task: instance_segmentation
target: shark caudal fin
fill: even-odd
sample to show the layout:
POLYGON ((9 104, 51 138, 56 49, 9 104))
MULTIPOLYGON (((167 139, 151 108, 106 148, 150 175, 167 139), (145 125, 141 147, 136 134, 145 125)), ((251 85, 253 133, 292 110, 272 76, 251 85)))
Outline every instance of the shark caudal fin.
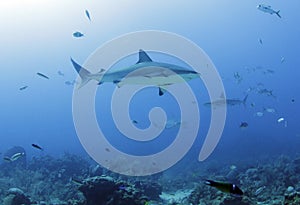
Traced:
POLYGON ((278 17, 281 18, 281 15, 279 14, 280 10, 277 10, 279 11, 275 12, 278 17))
POLYGON ((87 70, 77 63, 71 58, 71 61, 76 71, 79 75, 81 79, 81 84, 80 82, 79 88, 83 86, 89 82, 89 81, 93 79, 99 82, 101 77, 102 77, 104 69, 101 69, 98 73, 92 74, 87 70))

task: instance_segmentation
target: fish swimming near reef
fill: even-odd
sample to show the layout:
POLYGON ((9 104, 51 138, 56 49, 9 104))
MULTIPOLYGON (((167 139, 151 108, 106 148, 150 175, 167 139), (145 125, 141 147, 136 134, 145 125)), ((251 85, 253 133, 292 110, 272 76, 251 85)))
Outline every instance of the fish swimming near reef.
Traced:
POLYGON ((275 98, 277 97, 273 94, 273 90, 269 90, 264 88, 263 89, 259 89, 257 92, 262 95, 270 96, 274 98, 275 98))
POLYGON ((72 176, 70 179, 70 181, 79 186, 83 185, 84 183, 84 182, 78 179, 73 178, 72 176))
POLYGON ((49 79, 49 77, 42 73, 38 72, 36 74, 41 77, 46 78, 44 79, 49 79))
POLYGON ((197 78, 200 78, 200 74, 193 70, 172 64, 165 63, 152 61, 152 60, 144 50, 140 49, 139 52, 139 59, 136 64, 130 66, 125 68, 112 71, 108 70, 105 74, 102 68, 98 73, 92 74, 87 70, 74 61, 71 57, 71 61, 73 66, 81 78, 81 82, 80 87, 81 87, 91 80, 97 80, 99 85, 106 82, 111 82, 115 84, 119 87, 129 84, 142 85, 156 85, 159 89, 159 96, 163 95, 167 86, 177 83, 184 82, 197 78))
POLYGON ((243 128, 244 128, 248 127, 248 123, 246 122, 241 122, 240 126, 238 127, 243 128))
POLYGON ((273 14, 275 13, 279 18, 281 18, 280 13, 279 15, 280 10, 276 11, 271 8, 271 6, 263 4, 259 4, 257 7, 257 9, 266 13, 273 14))
POLYGON ((85 13, 87 17, 89 20, 90 22, 91 20, 90 14, 88 10, 85 10, 85 13))
POLYGON ((6 156, 3 158, 5 160, 11 162, 18 160, 19 158, 25 155, 25 153, 23 152, 18 152, 20 153, 16 153, 10 157, 6 156))
POLYGON ((22 90, 20 91, 27 89, 29 87, 27 86, 22 86, 24 87, 20 87, 19 90, 22 90))
POLYGON ((236 185, 231 183, 219 182, 210 180, 206 180, 205 183, 207 185, 214 187, 223 192, 237 195, 243 195, 243 191, 236 185))
POLYGON ((83 33, 76 31, 78 32, 74 32, 73 35, 73 37, 78 38, 83 37, 85 35, 83 33))
POLYGON ((32 147, 37 148, 35 149, 43 150, 43 148, 36 144, 32 144, 32 147))

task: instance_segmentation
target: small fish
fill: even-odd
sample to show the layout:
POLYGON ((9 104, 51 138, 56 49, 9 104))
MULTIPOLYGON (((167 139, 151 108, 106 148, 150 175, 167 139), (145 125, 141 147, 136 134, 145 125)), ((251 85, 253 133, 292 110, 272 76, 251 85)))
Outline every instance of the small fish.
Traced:
POLYGON ((282 117, 278 119, 277 122, 279 123, 284 121, 285 119, 282 117))
POLYGON ((237 186, 234 184, 230 183, 218 182, 210 180, 207 180, 206 179, 205 184, 216 188, 223 192, 228 193, 234 194, 237 195, 243 195, 243 191, 237 186))
POLYGON ((275 113, 277 111, 273 108, 264 108, 264 112, 265 111, 269 113, 275 113))
POLYGON ((32 144, 32 147, 37 148, 35 149, 43 150, 43 148, 36 144, 32 144))
POLYGON ((266 70, 262 72, 265 74, 274 74, 275 72, 275 71, 270 69, 266 69, 266 70))
POLYGON ((230 168, 230 170, 234 170, 238 168, 237 167, 236 165, 231 165, 230 168))
POLYGON ((265 89, 259 89, 258 92, 259 94, 263 94, 269 96, 271 96, 275 98, 277 97, 273 94, 273 90, 269 90, 264 88, 265 89))
POLYGON ((11 162, 11 158, 7 156, 5 156, 2 158, 6 161, 11 162))
POLYGON ((64 76, 64 73, 63 72, 59 70, 57 73, 59 74, 57 75, 64 76))
POLYGON ((263 187, 259 187, 255 192, 256 197, 257 196, 267 187, 265 186, 261 186, 263 187))
POLYGON ((71 181, 72 182, 75 184, 80 186, 84 184, 81 180, 76 179, 75 180, 72 176, 71 181))
POLYGON ((257 112, 256 111, 255 116, 260 117, 261 117, 265 114, 262 112, 257 112))
POLYGON ((257 9, 266 13, 273 14, 275 13, 279 18, 281 18, 280 13, 279 15, 280 10, 276 11, 271 8, 271 6, 263 4, 259 4, 257 7, 257 9))
POLYGON ((26 89, 27 88, 29 87, 27 86, 22 86, 24 87, 20 87, 19 90, 21 90, 21 91, 26 89))
POLYGON ((46 78, 44 79, 49 79, 49 77, 44 74, 43 74, 39 72, 36 73, 36 74, 41 77, 46 78))
POLYGON ((240 72, 235 72, 234 75, 234 77, 237 83, 239 84, 243 79, 239 73, 240 72))
POLYGON ((133 125, 134 124, 138 124, 138 121, 134 120, 132 120, 133 125))
POLYGON ((262 46, 263 44, 263 42, 261 38, 259 38, 259 42, 262 46))
POLYGON ((90 22, 91 20, 90 15, 88 10, 85 10, 85 13, 87 17, 89 20, 90 22))
POLYGON ((13 155, 10 157, 10 161, 15 161, 19 159, 21 157, 25 155, 25 153, 23 152, 21 153, 17 153, 13 155))
POLYGON ((166 122, 165 129, 168 129, 181 125, 181 120, 169 119, 171 120, 169 120, 166 122))
POLYGON ((246 122, 241 122, 240 126, 238 127, 243 128, 244 128, 248 127, 248 123, 246 122))
POLYGON ((83 37, 85 35, 83 34, 82 33, 77 31, 78 32, 74 32, 73 35, 73 37, 78 38, 83 37))

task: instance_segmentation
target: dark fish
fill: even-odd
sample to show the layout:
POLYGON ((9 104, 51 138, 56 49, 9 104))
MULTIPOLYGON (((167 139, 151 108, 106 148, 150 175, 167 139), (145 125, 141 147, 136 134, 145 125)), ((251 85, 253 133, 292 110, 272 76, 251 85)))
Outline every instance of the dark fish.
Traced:
POLYGON ((10 157, 6 156, 5 156, 2 158, 6 161, 11 162, 12 161, 10 157))
POLYGON ((32 147, 37 148, 35 149, 43 150, 43 148, 36 144, 32 144, 32 147))
POLYGON ((83 37, 85 35, 83 34, 82 33, 77 31, 78 32, 74 32, 73 35, 73 37, 80 38, 78 37, 83 37))
POLYGON ((43 74, 39 72, 36 73, 36 74, 46 79, 49 79, 49 77, 44 74, 43 74))
POLYGON ((132 120, 133 125, 134 124, 138 124, 138 121, 134 120, 132 120))
POLYGON ((248 127, 248 123, 246 122, 241 122, 240 126, 238 127, 243 128, 244 128, 248 127))
POLYGON ((239 195, 243 195, 243 191, 237 186, 234 184, 230 183, 218 182, 210 180, 206 180, 205 183, 205 184, 216 188, 223 192, 228 193, 239 195))
POLYGON ((24 87, 20 87, 19 90, 24 90, 29 87, 27 86, 22 86, 24 87))
POLYGON ((88 10, 85 10, 85 13, 88 19, 91 21, 90 15, 88 10))

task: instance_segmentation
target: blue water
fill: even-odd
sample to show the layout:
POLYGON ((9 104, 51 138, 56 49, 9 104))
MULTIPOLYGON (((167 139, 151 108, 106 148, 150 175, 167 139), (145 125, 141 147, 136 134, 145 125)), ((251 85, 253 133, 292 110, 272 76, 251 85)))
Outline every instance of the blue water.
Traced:
MULTIPOLYGON (((225 127, 220 142, 214 152, 207 160, 216 159, 229 164, 233 161, 262 158, 284 154, 297 155, 300 144, 299 116, 300 64, 299 52, 300 54, 299 2, 295 0, 284 2, 271 1, 265 2, 280 12, 282 18, 259 11, 255 8, 261 1, 212 1, 176 2, 172 1, 126 2, 114 1, 110 3, 96 2, 66 2, 50 1, 44 4, 34 2, 30 5, 15 1, 11 2, 5 1, 0 3, 1 36, 0 41, 1 70, 0 131, 1 140, 0 152, 4 153, 8 149, 16 145, 24 147, 29 157, 47 154, 54 156, 60 156, 66 152, 88 156, 78 139, 73 122, 72 111, 72 102, 73 86, 65 84, 65 81, 72 81, 78 77, 71 64, 70 56, 83 64, 93 51, 108 41, 129 32, 152 29, 173 32, 193 41, 207 53, 215 65, 223 81, 227 97, 243 99, 250 87, 258 88, 257 83, 263 83, 262 87, 272 91, 276 98, 250 91, 246 106, 240 105, 228 107, 225 127), (254 116, 258 112, 263 112, 264 107, 277 109, 275 113, 264 112, 262 117, 254 116), (31 147, 32 142, 40 145, 45 149, 42 153, 31 147), (78 30, 85 35, 81 38, 75 38, 71 35, 78 30), (236 71, 243 78, 239 84, 234 77, 236 71), (49 76, 48 80, 36 75, 37 71, 49 76), (282 116, 287 122, 287 126, 276 121, 282 116), (243 130, 239 126, 241 122, 246 122, 250 125, 243 130), (91 23, 84 15, 87 8, 91 16, 91 23), (263 73, 267 69, 274 71, 274 73, 263 73), (24 90, 18 90, 23 86, 29 86, 24 90), (60 70, 65 76, 58 75, 60 70), (263 69, 250 70, 259 67, 263 69)), ((111 117, 109 97, 117 86, 110 84, 99 85, 96 98, 97 118, 103 129, 110 136, 108 140, 117 148, 130 154, 145 155, 161 151, 173 141, 178 131, 176 127, 163 132, 159 138, 147 144, 132 142, 120 134, 114 125, 111 117)), ((148 113, 152 107, 159 106, 165 110, 169 118, 180 118, 179 108, 174 98, 169 94, 159 97, 157 88, 152 87, 139 92, 132 101, 130 115, 139 122, 137 126, 145 129, 149 124, 148 113)), ((186 158, 197 163, 197 158, 208 129, 211 109, 202 105, 210 99, 202 81, 198 79, 188 82, 197 98, 201 115, 200 131, 194 144, 186 158)), ((155 60, 172 63, 172 59, 154 54, 150 55, 155 60)), ((136 63, 137 55, 124 60, 124 64, 130 65, 136 63)))

